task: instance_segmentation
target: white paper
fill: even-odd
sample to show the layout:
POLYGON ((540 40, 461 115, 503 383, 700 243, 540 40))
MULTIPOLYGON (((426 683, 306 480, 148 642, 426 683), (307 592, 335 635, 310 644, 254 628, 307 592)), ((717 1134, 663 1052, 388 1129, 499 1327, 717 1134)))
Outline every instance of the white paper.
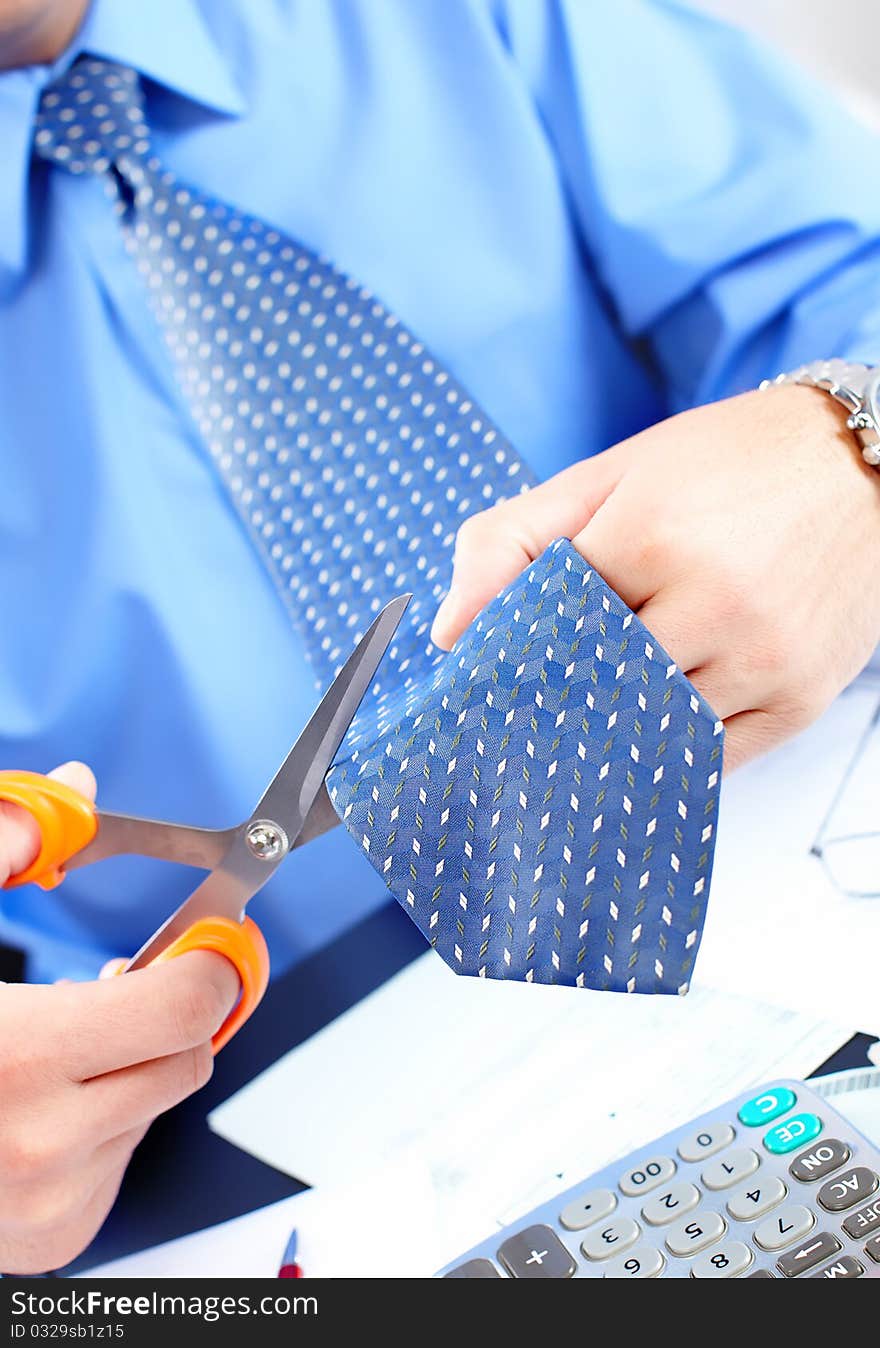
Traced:
POLYGON ((819 859, 809 853, 830 810, 829 832, 835 836, 880 830, 880 727, 871 724, 880 696, 877 672, 866 675, 840 696, 823 717, 798 738, 731 775, 722 790, 718 841, 706 927, 696 969, 702 984, 755 997, 847 1023, 867 1032, 880 1032, 880 898, 852 898, 835 887, 819 859), (854 767, 854 759, 868 728, 870 733, 854 767))
POLYGON ((613 996, 583 990, 460 979, 429 952, 335 1022, 286 1056, 209 1116, 213 1130, 271 1164, 322 1189, 357 1184, 360 1176, 407 1162, 425 1168, 432 1197, 431 1254, 446 1240, 450 1257, 520 1210, 752 1084, 783 1075, 806 1076, 848 1037, 848 1029, 696 986, 686 999, 613 996))
MULTIPOLYGON (((411 1154, 381 1171, 373 1171, 352 1185, 328 1190, 312 1190, 226 1223, 89 1271, 82 1277, 262 1277, 275 1275, 291 1230, 296 1227, 299 1234, 298 1260, 308 1276, 427 1276, 454 1259, 486 1232, 486 1225, 468 1232, 450 1230, 431 1187, 428 1165, 411 1154)), ((834 1106, 869 1138, 880 1138, 880 1086, 876 1069, 871 1079, 873 1089, 843 1095, 834 1093, 836 1080, 850 1078, 853 1072, 820 1079, 819 1092, 833 1097, 834 1106)), ((515 1220, 539 1202, 584 1177, 584 1168, 550 1178, 519 1206, 499 1214, 498 1225, 515 1220)), ((647 1136, 639 1138, 639 1146, 649 1142, 647 1136)), ((297 1290, 308 1292, 307 1282, 297 1290)))
MULTIPOLYGON (((92 1269, 78 1276, 88 1278, 275 1277, 292 1230, 298 1229, 297 1261, 308 1277, 428 1277, 455 1254, 436 1216, 427 1168, 420 1163, 405 1159, 382 1172, 366 1171, 354 1184, 325 1191, 310 1190, 230 1221, 92 1269)), ((279 1293, 290 1290, 290 1283, 279 1286, 279 1293)))

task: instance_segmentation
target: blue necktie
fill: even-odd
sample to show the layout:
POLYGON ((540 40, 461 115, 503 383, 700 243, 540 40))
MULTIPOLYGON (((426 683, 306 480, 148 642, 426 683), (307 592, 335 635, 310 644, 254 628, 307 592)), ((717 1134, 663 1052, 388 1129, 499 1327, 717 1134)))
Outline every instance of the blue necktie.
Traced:
POLYGON ((90 58, 78 61, 43 96, 35 130, 36 153, 70 172, 103 178, 165 338, 189 411, 232 501, 309 652, 319 683, 326 686, 378 608, 403 589, 414 592, 407 618, 329 780, 333 802, 349 832, 445 962, 459 973, 636 992, 686 992, 702 929, 714 851, 723 732, 713 713, 638 619, 565 539, 557 541, 478 617, 450 655, 430 646, 430 622, 449 579, 455 531, 466 516, 533 485, 534 479, 508 442, 436 358, 368 291, 280 231, 176 179, 152 154, 140 80, 131 69, 90 58))

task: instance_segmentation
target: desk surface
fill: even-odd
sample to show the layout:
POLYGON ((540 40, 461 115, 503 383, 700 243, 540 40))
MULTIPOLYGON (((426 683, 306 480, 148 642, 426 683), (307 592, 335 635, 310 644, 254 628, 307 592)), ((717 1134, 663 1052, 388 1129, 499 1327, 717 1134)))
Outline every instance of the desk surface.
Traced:
MULTIPOLYGON (((217 1060, 213 1079, 203 1091, 156 1122, 133 1157, 113 1212, 94 1242, 65 1272, 83 1270, 248 1212, 302 1190, 301 1184, 212 1134, 206 1123, 207 1113, 296 1045, 346 1011, 424 951, 424 939, 396 903, 390 903, 329 946, 273 982, 260 1008, 217 1060)), ((823 1073, 866 1064, 870 1036, 856 1035, 818 1070, 823 1073)))

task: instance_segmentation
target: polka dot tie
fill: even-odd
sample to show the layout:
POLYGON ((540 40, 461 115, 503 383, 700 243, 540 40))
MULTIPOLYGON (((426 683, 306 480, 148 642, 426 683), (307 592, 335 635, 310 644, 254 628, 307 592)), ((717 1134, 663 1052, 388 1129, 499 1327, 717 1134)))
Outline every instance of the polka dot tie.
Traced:
POLYGON ((82 59, 44 93, 35 126, 35 152, 66 171, 102 178, 167 343, 189 409, 227 491, 308 650, 320 684, 328 683, 376 612, 395 594, 411 589, 414 599, 330 778, 331 797, 351 835, 443 958, 459 973, 639 992, 686 992, 702 929, 712 864, 722 747, 721 723, 632 612, 565 540, 558 540, 481 614, 449 656, 430 646, 429 625, 448 582, 455 534, 463 518, 534 484, 534 478, 499 431, 435 357, 368 291, 277 229, 177 180, 152 153, 140 82, 134 71, 96 59, 82 59))

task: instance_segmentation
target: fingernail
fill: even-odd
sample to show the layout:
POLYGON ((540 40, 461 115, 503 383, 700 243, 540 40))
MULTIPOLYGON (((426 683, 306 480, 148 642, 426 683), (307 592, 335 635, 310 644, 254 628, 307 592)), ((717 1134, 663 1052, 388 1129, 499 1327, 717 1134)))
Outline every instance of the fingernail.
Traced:
POLYGON ((115 958, 105 963, 100 972, 99 977, 102 980, 117 976, 123 969, 128 961, 124 958, 115 958))
POLYGON ((431 639, 433 643, 443 647, 447 644, 448 633, 454 629, 453 625, 457 602, 454 594, 451 590, 441 602, 433 621, 431 631, 431 639))

